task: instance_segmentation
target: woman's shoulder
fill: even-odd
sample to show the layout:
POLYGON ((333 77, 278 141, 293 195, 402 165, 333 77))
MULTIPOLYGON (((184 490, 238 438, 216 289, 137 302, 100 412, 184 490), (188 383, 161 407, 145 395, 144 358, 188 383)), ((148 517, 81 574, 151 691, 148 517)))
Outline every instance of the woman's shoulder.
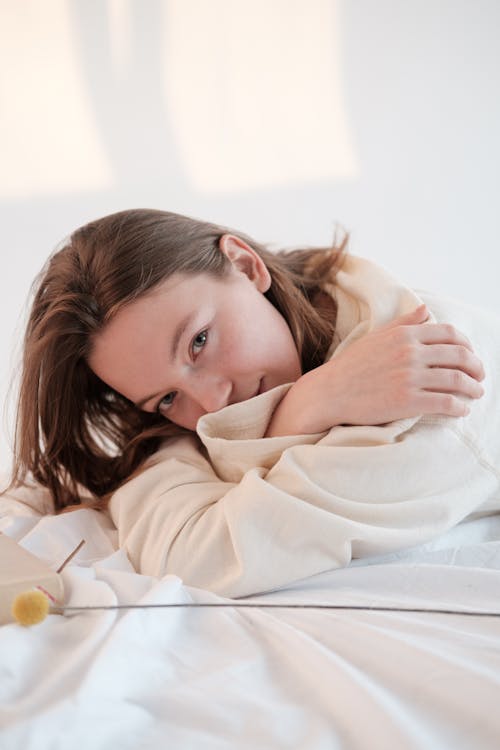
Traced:
POLYGON ((345 340, 353 331, 357 330, 356 337, 385 324, 406 313, 410 312, 420 305, 422 301, 414 290, 398 279, 384 267, 368 259, 348 253, 344 258, 342 264, 332 280, 328 280, 324 290, 333 297, 337 305, 336 339, 337 343, 345 340))
POLYGON ((144 461, 134 474, 139 474, 158 465, 170 460, 183 461, 192 464, 203 463, 205 460, 203 444, 196 433, 190 432, 186 432, 164 440, 156 451, 144 461))

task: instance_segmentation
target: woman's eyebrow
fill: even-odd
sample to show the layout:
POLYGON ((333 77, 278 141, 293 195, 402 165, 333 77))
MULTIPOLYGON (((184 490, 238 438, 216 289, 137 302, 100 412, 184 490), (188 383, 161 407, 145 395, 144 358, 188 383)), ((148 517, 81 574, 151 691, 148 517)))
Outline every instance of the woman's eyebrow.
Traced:
MULTIPOLYGON (((181 320, 174 333, 170 350, 170 361, 173 362, 176 358, 179 345, 181 338, 196 316, 197 312, 193 311, 188 314, 181 320)), ((134 403, 139 408, 143 408, 145 404, 161 395, 165 395, 165 390, 161 391, 147 396, 134 403)))

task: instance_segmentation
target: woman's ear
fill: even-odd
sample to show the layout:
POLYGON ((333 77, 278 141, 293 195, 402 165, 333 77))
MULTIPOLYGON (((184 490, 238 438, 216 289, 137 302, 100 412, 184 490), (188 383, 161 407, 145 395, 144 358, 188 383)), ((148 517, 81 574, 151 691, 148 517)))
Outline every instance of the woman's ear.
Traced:
POLYGON ((235 235, 225 234, 219 239, 219 249, 224 253, 231 263, 234 270, 244 274, 252 281, 258 290, 263 293, 267 291, 271 284, 271 277, 266 265, 257 252, 244 241, 235 235))

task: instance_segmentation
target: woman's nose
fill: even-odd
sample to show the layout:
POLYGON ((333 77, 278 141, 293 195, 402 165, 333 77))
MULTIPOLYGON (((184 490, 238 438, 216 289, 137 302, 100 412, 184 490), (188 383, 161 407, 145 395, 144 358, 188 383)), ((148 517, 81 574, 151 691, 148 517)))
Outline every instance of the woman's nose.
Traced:
POLYGON ((193 396, 205 412, 215 412, 229 404, 232 390, 232 384, 230 381, 216 378, 200 377, 199 381, 194 383, 193 390, 193 396))

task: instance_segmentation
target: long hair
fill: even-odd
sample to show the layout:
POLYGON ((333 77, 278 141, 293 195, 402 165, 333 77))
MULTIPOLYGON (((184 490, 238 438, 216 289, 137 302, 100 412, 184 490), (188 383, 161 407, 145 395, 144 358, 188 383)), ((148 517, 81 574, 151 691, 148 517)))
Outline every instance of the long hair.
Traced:
POLYGON ((264 260, 272 280, 266 296, 287 321, 299 353, 304 373, 322 363, 335 329, 336 307, 320 305, 321 286, 332 278, 346 248, 347 234, 338 247, 272 252, 245 235, 217 225, 158 210, 138 209, 119 212, 88 223, 74 232, 64 246, 50 257, 33 287, 34 297, 25 335, 11 487, 21 484, 29 477, 50 490, 56 511, 86 501, 87 506, 103 508, 112 492, 158 449, 161 441, 186 431, 157 414, 145 413, 94 375, 87 363, 93 337, 104 328, 119 309, 147 293, 177 271, 186 274, 207 273, 219 278, 228 272, 230 262, 218 247, 221 236, 229 232, 246 241, 264 260))

